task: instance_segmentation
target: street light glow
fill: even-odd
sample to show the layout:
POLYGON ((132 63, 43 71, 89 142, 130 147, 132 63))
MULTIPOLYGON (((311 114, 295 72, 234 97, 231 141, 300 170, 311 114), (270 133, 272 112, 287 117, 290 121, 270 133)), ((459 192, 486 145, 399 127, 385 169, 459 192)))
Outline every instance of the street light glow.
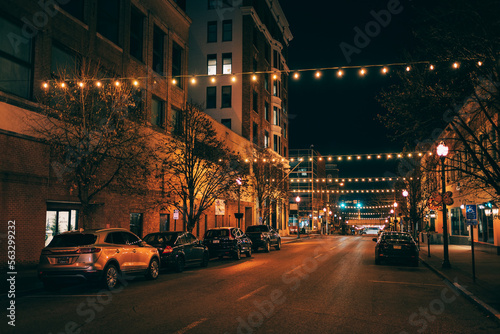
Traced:
POLYGON ((448 148, 444 143, 443 141, 442 141, 437 148, 437 152, 438 156, 442 157, 446 157, 448 154, 449 149, 448 148))

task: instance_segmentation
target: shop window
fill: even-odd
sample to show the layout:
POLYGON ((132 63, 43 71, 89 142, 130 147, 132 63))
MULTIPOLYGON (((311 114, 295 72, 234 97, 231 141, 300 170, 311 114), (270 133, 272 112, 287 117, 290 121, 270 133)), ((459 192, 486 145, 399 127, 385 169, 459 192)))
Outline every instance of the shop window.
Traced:
POLYGON ((56 209, 52 210, 48 209, 46 213, 46 225, 45 242, 45 246, 47 246, 55 235, 65 232, 78 229, 78 210, 70 210, 72 209, 64 210, 58 210, 56 209))

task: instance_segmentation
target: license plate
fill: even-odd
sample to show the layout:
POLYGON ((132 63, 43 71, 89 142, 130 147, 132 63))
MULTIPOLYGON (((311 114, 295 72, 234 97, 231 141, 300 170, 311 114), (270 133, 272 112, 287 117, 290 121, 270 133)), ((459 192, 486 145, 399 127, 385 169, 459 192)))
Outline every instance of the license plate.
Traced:
POLYGON ((68 257, 60 257, 62 258, 58 258, 58 264, 69 264, 69 262, 70 258, 68 257))
POLYGON ((399 245, 395 245, 394 244, 393 249, 401 249, 403 248, 399 245))
POLYGON ((213 243, 219 243, 219 240, 213 240, 213 243))

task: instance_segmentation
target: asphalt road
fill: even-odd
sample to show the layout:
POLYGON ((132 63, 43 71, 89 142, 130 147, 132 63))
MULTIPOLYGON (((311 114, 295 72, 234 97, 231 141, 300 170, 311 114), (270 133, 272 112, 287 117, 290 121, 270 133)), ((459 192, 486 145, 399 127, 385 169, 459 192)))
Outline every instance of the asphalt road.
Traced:
MULTIPOLYGON (((332 236, 314 238, 284 245, 280 251, 272 250, 270 254, 260 252, 239 261, 212 259, 207 268, 190 268, 182 273, 165 272, 154 282, 138 277, 113 293, 86 286, 64 288, 54 292, 47 291, 16 298, 16 328, 1 329, 1 333, 196 333, 436 333, 500 333, 500 325, 463 298, 423 265, 417 268, 398 264, 374 265, 374 243, 369 236, 332 236)), ((6 321, 5 317, 1 328, 6 328, 6 321)))

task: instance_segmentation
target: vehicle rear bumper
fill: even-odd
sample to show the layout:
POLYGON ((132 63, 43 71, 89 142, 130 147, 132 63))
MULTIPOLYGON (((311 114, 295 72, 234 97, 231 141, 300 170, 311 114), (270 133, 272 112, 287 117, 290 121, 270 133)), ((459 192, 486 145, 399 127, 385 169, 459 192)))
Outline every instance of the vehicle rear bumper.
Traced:
POLYGON ((94 281, 99 280, 102 276, 103 272, 98 270, 92 269, 64 270, 63 270, 38 269, 38 276, 41 281, 47 280, 68 281, 94 281))

